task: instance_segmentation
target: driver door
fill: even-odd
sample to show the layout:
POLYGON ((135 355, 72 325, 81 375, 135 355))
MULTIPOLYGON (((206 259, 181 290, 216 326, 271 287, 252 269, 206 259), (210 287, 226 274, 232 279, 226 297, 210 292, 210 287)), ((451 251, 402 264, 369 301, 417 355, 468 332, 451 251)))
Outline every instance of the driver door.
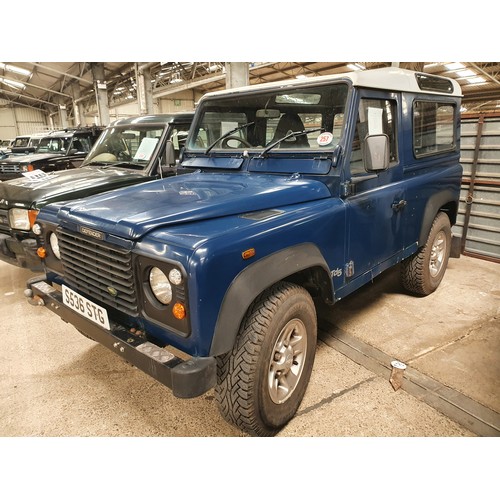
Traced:
POLYGON ((348 180, 350 194, 346 196, 345 201, 347 208, 347 254, 345 274, 346 283, 360 277, 360 281, 368 281, 372 275, 371 271, 379 266, 383 267, 385 262, 403 249, 403 223, 404 191, 398 146, 401 142, 400 111, 400 95, 391 93, 365 90, 360 93, 356 126, 353 136, 350 159, 345 173, 348 180), (376 172, 368 172, 363 154, 366 136, 384 134, 389 137, 389 168, 376 172))

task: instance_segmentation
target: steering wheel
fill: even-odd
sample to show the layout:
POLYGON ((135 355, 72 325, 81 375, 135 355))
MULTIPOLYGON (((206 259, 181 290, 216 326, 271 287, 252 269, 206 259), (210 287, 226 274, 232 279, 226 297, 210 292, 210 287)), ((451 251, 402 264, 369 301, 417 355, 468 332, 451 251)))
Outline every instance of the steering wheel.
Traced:
POLYGON ((92 158, 92 161, 100 162, 101 161, 112 162, 116 162, 118 158, 114 155, 106 152, 104 153, 99 154, 92 158))
POLYGON ((229 136, 224 138, 221 142, 221 146, 222 148, 235 149, 228 145, 228 142, 232 140, 236 140, 244 146, 249 148, 253 147, 249 142, 241 137, 235 136, 236 135, 231 135, 229 136))
POLYGON ((132 159, 131 155, 127 152, 125 151, 121 151, 117 153, 117 159, 121 161, 128 161, 132 159))

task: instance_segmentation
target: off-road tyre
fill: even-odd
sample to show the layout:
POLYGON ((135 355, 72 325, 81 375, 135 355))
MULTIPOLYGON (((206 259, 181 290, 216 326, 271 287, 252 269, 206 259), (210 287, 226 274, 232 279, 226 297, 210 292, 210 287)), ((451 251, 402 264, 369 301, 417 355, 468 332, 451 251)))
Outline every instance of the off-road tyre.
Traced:
POLYGON ((310 295, 303 287, 288 282, 279 282, 257 297, 245 315, 232 351, 218 358, 217 363, 217 382, 215 393, 220 412, 227 421, 252 436, 272 436, 279 432, 294 416, 302 400, 308 385, 314 361, 317 335, 317 322, 315 306, 310 295), (289 393, 286 388, 285 382, 289 383, 289 393))
POLYGON ((425 296, 434 292, 440 284, 446 271, 451 249, 451 227, 449 217, 444 213, 440 211, 434 220, 425 245, 418 250, 414 255, 405 260, 401 264, 401 285, 408 291, 416 295, 425 296))

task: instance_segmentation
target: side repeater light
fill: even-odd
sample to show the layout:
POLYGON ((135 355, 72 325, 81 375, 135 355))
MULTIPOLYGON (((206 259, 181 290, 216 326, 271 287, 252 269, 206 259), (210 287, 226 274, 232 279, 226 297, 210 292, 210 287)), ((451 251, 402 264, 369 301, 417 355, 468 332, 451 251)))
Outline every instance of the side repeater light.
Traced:
POLYGON ((256 252, 254 248, 250 248, 242 252, 242 258, 245 260, 252 258, 254 255, 255 257, 256 252))

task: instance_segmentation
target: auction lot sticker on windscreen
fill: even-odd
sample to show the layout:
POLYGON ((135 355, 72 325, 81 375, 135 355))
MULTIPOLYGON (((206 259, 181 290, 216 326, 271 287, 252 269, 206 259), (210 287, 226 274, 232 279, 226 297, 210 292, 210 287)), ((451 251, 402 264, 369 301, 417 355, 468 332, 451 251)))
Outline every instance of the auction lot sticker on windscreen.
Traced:
POLYGON ((149 138, 147 137, 142 140, 140 145, 133 159, 136 160, 140 160, 145 161, 149 160, 158 142, 158 138, 149 138))

